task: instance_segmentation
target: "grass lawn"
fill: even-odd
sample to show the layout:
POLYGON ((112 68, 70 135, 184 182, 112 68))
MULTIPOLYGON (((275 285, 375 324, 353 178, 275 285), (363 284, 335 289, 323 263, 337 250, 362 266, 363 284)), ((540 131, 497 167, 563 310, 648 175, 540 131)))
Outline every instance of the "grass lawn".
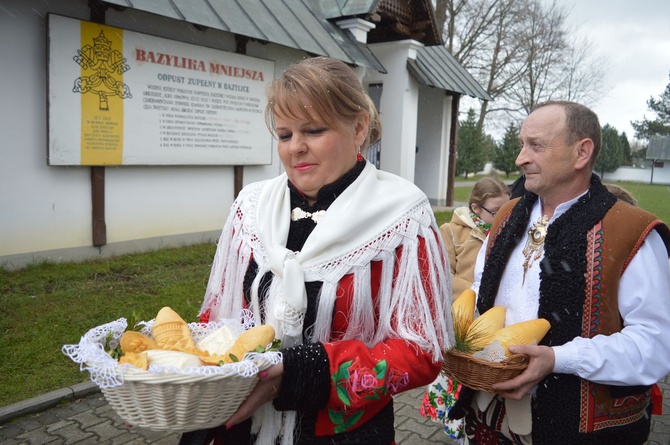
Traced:
POLYGON ((153 319, 162 306, 170 306, 188 321, 195 321, 203 297, 215 245, 204 244, 81 263, 43 264, 32 265, 25 269, 11 272, 0 270, 0 377, 0 407, 90 379, 88 373, 79 371, 78 365, 60 352, 63 345, 78 343, 81 336, 94 327, 122 317, 129 318, 135 310, 143 321, 153 319))
MULTIPOLYGON (((489 175, 470 175, 466 178, 463 176, 455 176, 455 182, 471 182, 473 183, 484 177, 491 176, 489 175)), ((504 175, 504 173, 496 176, 504 182, 511 182, 518 178, 519 174, 517 173, 511 173, 509 177, 504 175)))
MULTIPOLYGON (((90 379, 88 373, 79 371, 79 367, 61 352, 62 345, 77 343, 82 335, 94 327, 122 317, 128 318, 136 311, 142 320, 153 319, 162 306, 170 306, 188 321, 195 321, 204 293, 215 248, 211 243, 80 263, 36 264, 17 271, 0 270, 0 391, 0 406, 11 404, 90 379)), ((656 214, 666 222, 670 222, 670 187, 666 186, 625 183, 619 183, 638 199, 640 206, 656 214)), ((460 187, 455 190, 455 201, 466 201, 471 187, 460 187)), ((436 212, 438 225, 451 220, 451 211, 436 212)))
MULTIPOLYGON (((637 200, 640 207, 652 213, 668 224, 670 224, 670 186, 654 184, 655 185, 633 182, 622 181, 618 182, 612 182, 629 191, 637 200)), ((454 201, 459 202, 467 202, 472 186, 466 187, 456 187, 454 190, 454 201)), ((469 178, 457 177, 455 181, 460 182, 465 181, 474 183, 483 176, 470 176, 469 178)), ((508 178, 502 177, 500 178, 505 181, 516 179, 512 177, 508 178)))
POLYGON ((630 192, 637 200, 639 206, 655 215, 667 224, 670 224, 670 186, 666 185, 647 184, 621 181, 614 183, 630 192))
POLYGON ((453 212, 449 210, 447 210, 443 211, 435 212, 435 216, 438 226, 440 226, 445 223, 450 222, 453 212))

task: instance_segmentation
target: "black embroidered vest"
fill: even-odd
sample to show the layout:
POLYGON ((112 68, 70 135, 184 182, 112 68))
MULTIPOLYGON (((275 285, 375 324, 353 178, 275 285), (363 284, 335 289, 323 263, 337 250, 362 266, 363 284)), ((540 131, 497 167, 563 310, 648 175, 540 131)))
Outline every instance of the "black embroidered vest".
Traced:
MULTIPOLYGON (((597 176, 593 174, 590 189, 564 214, 559 217, 549 226, 545 242, 545 255, 540 265, 540 295, 538 317, 550 320, 552 327, 540 344, 551 346, 562 345, 577 336, 589 337, 620 331, 623 327, 617 304, 618 279, 651 229, 657 229, 666 243, 670 247, 670 232, 665 224, 646 211, 619 202, 604 187, 597 176)), ((560 443, 585 444, 643 443, 648 436, 650 424, 650 392, 647 386, 619 387, 595 384, 573 375, 551 374, 539 383, 532 407, 533 424, 532 435, 534 444, 551 445, 560 443)), ((514 247, 523 239, 531 210, 538 198, 534 193, 526 193, 523 197, 512 201, 502 208, 492 227, 487 248, 486 266, 482 276, 478 299, 478 309, 480 314, 493 306, 503 271, 514 247)))

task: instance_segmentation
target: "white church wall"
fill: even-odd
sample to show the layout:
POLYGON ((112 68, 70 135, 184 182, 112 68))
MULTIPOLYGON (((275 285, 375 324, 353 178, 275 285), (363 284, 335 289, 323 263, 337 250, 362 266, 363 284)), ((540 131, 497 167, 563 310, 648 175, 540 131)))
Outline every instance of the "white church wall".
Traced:
POLYGON ((426 86, 421 85, 419 89, 419 99, 416 161, 415 170, 415 184, 424 191, 433 204, 444 205, 446 201, 448 154, 448 137, 450 125, 449 118, 451 101, 444 91, 426 86))
POLYGON ((364 79, 365 83, 383 83, 380 113, 383 123, 380 158, 381 158, 380 168, 414 182, 419 85, 407 70, 407 59, 420 43, 413 41, 400 41, 372 44, 369 46, 375 55, 388 72, 386 75, 370 71, 364 79))
MULTIPOLYGON (((53 13, 82 20, 90 20, 87 0, 5 0, 0 18, 0 46, 5 62, 2 67, 0 118, 0 155, 3 159, 0 168, 0 267, 15 268, 33 262, 45 260, 59 261, 111 256, 116 254, 198 242, 212 242, 217 238, 228 214, 234 197, 234 166, 195 166, 181 167, 137 166, 105 167, 105 216, 107 244, 98 248, 92 245, 91 167, 55 167, 47 165, 48 124, 47 119, 47 13, 53 13)), ((185 23, 132 10, 118 11, 109 8, 106 14, 107 25, 233 52, 236 44, 232 35, 214 30, 198 32, 185 23)), ((249 42, 246 55, 275 61, 275 77, 289 64, 308 55, 302 52, 275 45, 249 42)), ((279 160, 274 153, 276 144, 272 139, 272 164, 243 167, 243 184, 273 177, 282 171, 279 160)))

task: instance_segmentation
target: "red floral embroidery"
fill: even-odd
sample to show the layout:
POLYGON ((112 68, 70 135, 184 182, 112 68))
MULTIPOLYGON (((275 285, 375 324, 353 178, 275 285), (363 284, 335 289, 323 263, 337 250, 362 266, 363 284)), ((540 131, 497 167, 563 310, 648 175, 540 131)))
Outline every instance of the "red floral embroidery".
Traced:
MULTIPOLYGON (((383 385, 387 374, 387 367, 386 360, 381 360, 371 369, 365 366, 359 366, 357 361, 350 360, 341 364, 338 369, 331 377, 336 389, 339 398, 345 406, 350 407, 363 399, 377 400, 388 394, 387 386, 383 385)), ((328 413, 331 420, 335 426, 334 431, 338 433, 347 431, 354 427, 364 414, 364 410, 337 411, 329 408, 328 413)), ((395 382, 396 386, 403 384, 401 379, 395 382)))
POLYGON ((331 377, 333 382, 337 389, 338 396, 345 406, 350 406, 362 398, 371 399, 379 399, 381 395, 386 395, 387 392, 386 387, 379 383, 385 379, 387 369, 386 364, 386 360, 381 360, 371 369, 364 366, 357 366, 357 362, 350 360, 341 364, 338 369, 331 377))
POLYGON ((400 374, 395 369, 391 368, 388 375, 387 379, 386 388, 388 393, 392 395, 398 394, 400 392, 409 385, 409 375, 407 372, 400 374))
POLYGON ((349 386, 349 395, 354 403, 362 397, 374 397, 379 385, 379 381, 376 374, 371 369, 364 367, 350 371, 349 386))

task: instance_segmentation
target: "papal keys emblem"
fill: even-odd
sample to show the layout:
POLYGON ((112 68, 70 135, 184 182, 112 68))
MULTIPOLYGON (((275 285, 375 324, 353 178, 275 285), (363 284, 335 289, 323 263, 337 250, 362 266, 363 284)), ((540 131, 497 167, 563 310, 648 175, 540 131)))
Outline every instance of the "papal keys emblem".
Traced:
POLYGON ((114 76, 120 76, 130 69, 121 52, 112 49, 112 42, 105 37, 103 30, 100 31, 99 37, 93 39, 93 45, 84 45, 73 58, 83 70, 91 71, 91 75, 77 78, 74 83, 73 92, 84 94, 97 94, 99 98, 99 109, 106 112, 109 108, 108 96, 118 96, 123 99, 132 97, 129 87, 114 76))

